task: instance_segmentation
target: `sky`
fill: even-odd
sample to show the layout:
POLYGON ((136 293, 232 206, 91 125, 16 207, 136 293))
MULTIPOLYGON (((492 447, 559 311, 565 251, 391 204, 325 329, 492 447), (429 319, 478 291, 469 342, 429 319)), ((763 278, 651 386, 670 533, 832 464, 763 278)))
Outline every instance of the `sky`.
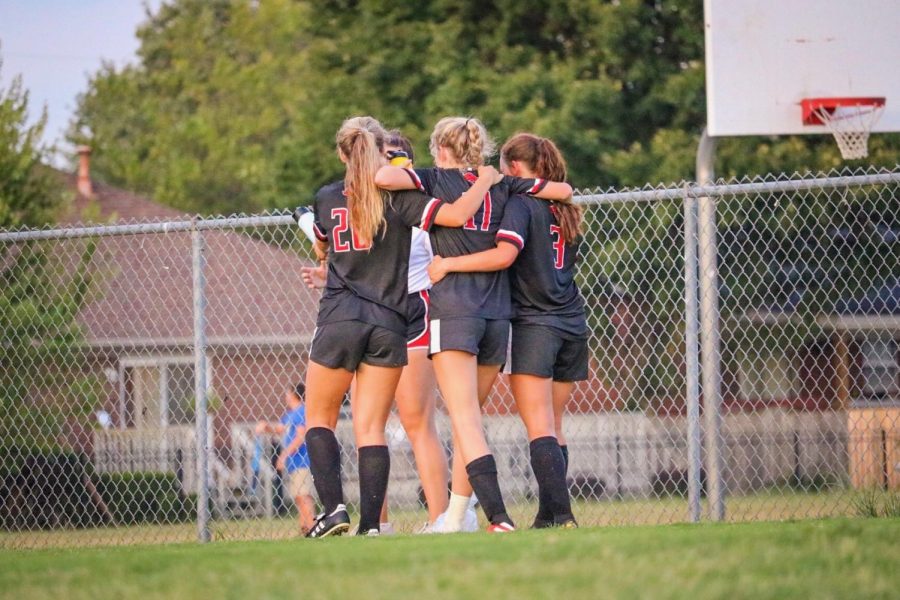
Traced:
MULTIPOLYGON (((86 90, 89 75, 99 69, 104 59, 120 67, 136 60, 138 41, 135 35, 136 28, 145 18, 145 4, 155 9, 161 0, 0 0, 0 57, 3 63, 0 69, 0 87, 5 89, 15 75, 22 75, 24 88, 29 91, 29 109, 31 122, 38 118, 43 106, 47 107, 48 121, 44 136, 45 142, 67 148, 64 137, 75 108, 77 95, 86 90)), ((60 152, 52 159, 56 166, 65 166, 64 158, 60 152)))

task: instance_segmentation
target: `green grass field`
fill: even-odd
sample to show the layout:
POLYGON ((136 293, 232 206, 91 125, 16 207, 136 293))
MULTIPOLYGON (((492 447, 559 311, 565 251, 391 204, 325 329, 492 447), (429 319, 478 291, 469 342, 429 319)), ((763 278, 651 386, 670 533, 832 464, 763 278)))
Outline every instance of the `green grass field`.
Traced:
MULTIPOLYGON (((774 489, 743 496, 729 496, 727 500, 727 519, 732 522, 751 521, 778 521, 796 519, 848 517, 860 515, 853 505, 854 494, 842 489, 810 493, 787 489, 774 489)), ((0 548, 28 548, 75 547, 192 542, 196 540, 196 523, 164 525, 143 525, 40 531, 0 532, 0 548)), ((580 501, 575 503, 574 511, 581 524, 593 526, 652 525, 683 523, 689 518, 686 498, 667 497, 660 499, 631 499, 597 502, 580 501)), ((291 539, 296 535, 296 522, 292 516, 272 519, 214 520, 210 526, 215 541, 237 541, 291 539)), ((413 510, 391 510, 391 520, 400 532, 412 532, 427 518, 423 509, 413 510)), ((511 516, 519 523, 529 523, 535 513, 536 505, 532 503, 516 503, 509 506, 511 516)))
POLYGON ((573 531, 523 531, 508 535, 460 534, 449 536, 397 536, 384 538, 223 542, 204 546, 192 544, 75 549, 0 551, 0 597, 21 599, 42 598, 254 598, 566 598, 896 598, 900 587, 900 519, 838 519, 817 521, 589 528, 573 531))

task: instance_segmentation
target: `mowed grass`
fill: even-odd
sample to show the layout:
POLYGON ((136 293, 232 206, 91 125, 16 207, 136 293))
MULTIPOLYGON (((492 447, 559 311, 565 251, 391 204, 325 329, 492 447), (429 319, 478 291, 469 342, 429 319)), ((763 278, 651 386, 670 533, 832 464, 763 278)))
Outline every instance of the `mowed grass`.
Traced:
POLYGON ((900 585, 900 519, 837 519, 816 521, 654 526, 528 531, 505 535, 397 536, 374 539, 346 538, 303 540, 222 542, 204 546, 190 544, 57 550, 0 551, 0 597, 21 599, 42 598, 241 598, 567 598, 896 598, 900 585))
MULTIPOLYGON (((144 525, 44 531, 0 532, 0 548, 31 548, 74 547, 193 542, 197 539, 196 523, 166 525, 144 525)), ((854 492, 842 489, 810 493, 787 489, 776 489, 749 495, 728 497, 726 514, 729 521, 762 521, 857 516, 859 512, 853 508, 854 492)), ((574 503, 574 513, 583 526, 656 525, 682 523, 689 519, 687 499, 678 497, 668 497, 660 499, 628 499, 596 502, 580 501, 574 503)), ((280 517, 275 519, 215 520, 211 523, 212 538, 217 541, 235 541, 291 539, 297 536, 296 517, 280 517)), ((410 510, 392 510, 390 518, 398 531, 410 533, 419 528, 427 517, 424 509, 410 510)), ((537 509, 534 503, 521 502, 509 505, 511 516, 519 523, 530 523, 537 509)), ((702 513, 707 515, 707 506, 704 500, 702 513)))

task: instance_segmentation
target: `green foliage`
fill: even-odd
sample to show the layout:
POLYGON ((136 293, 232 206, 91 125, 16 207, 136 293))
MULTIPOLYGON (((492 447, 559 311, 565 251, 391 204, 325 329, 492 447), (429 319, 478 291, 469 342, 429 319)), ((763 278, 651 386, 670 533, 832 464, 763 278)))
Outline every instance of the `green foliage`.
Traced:
POLYGON ((180 486, 175 475, 170 473, 138 472, 129 473, 104 473, 97 475, 97 488, 107 506, 113 515, 117 525, 130 525, 142 523, 178 523, 190 521, 193 517, 193 509, 188 498, 181 493, 180 486))
MULTIPOLYGON (((0 229, 11 229, 27 225, 38 225, 50 221, 61 202, 61 189, 48 170, 41 165, 46 153, 40 145, 40 140, 46 121, 45 110, 34 125, 28 126, 28 93, 23 89, 21 76, 15 76, 7 89, 0 89, 0 229)), ((0 57, 0 72, 4 64, 0 57)))
MULTIPOLYGON (((67 247, 75 250, 68 254, 42 241, 0 245, 0 461, 12 456, 12 449, 45 449, 58 447, 63 423, 67 419, 85 415, 96 405, 99 382, 96 377, 73 373, 71 367, 82 337, 75 318, 86 298, 91 282, 88 266, 97 246, 93 240, 86 240, 67 247), (52 398, 37 390, 60 390, 52 398)), ((61 179, 42 164, 46 151, 38 144, 46 115, 34 125, 28 126, 28 95, 17 76, 8 89, 0 89, 0 230, 42 225, 53 220, 57 212, 65 208, 61 179)))
POLYGON ((890 518, 895 518, 900 517, 900 494, 896 491, 888 491, 876 488, 868 488, 857 491, 851 499, 851 504, 856 515, 860 517, 873 518, 881 517, 890 518))
MULTIPOLYGON (((429 0, 420 2, 271 0, 254 4, 240 0, 171 0, 150 14, 137 33, 141 41, 138 65, 117 69, 108 64, 92 76, 88 89, 80 98, 70 138, 94 146, 94 172, 108 182, 153 194, 156 199, 190 211, 215 212, 249 211, 304 203, 320 185, 339 176, 342 167, 335 157, 333 136, 343 118, 355 114, 371 114, 413 138, 421 163, 428 164, 427 139, 434 122, 450 113, 479 115, 499 140, 524 129, 555 138, 568 158, 573 182, 581 188, 691 179, 698 136, 705 121, 702 4, 699 0, 589 2, 584 0, 500 0, 496 2, 429 0)), ((721 142, 719 173, 725 175, 831 168, 840 162, 830 139, 789 138, 744 138, 721 142)), ((873 143, 872 162, 895 165, 898 157, 897 136, 879 136, 873 143)))

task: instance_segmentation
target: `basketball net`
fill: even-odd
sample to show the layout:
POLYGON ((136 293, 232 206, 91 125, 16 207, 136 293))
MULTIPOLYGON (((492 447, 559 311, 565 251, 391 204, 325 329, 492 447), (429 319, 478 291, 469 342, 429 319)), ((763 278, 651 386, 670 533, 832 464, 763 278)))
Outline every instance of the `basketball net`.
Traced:
POLYGON ((872 128, 884 111, 884 103, 879 105, 873 104, 843 105, 838 106, 831 110, 824 107, 818 107, 813 111, 816 115, 833 135, 844 159, 860 159, 868 156, 868 141, 872 128))

